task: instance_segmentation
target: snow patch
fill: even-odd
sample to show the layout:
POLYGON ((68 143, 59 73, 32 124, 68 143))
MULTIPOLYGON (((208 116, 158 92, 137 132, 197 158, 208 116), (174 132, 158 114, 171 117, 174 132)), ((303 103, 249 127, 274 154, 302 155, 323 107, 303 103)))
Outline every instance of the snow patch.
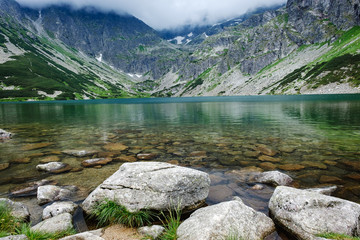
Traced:
POLYGON ((194 35, 192 31, 191 33, 190 33, 186 36, 191 37, 194 35))
POLYGON ((127 74, 127 75, 133 78, 134 76, 134 74, 128 73, 127 74))
POLYGON ((139 74, 135 74, 135 75, 137 78, 141 78, 143 76, 139 74))

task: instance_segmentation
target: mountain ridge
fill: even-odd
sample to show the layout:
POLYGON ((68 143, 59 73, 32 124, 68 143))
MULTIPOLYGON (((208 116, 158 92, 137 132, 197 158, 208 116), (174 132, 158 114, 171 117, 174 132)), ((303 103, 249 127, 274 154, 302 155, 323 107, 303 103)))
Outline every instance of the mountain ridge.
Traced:
POLYGON ((158 33, 139 20, 131 16, 120 16, 113 13, 104 13, 94 10, 76 10, 62 6, 53 6, 39 10, 24 8, 12 0, 0 0, 0 98, 7 100, 75 99, 133 97, 204 96, 231 95, 283 94, 330 93, 350 92, 360 92, 357 68, 360 66, 357 56, 360 48, 359 41, 359 1, 289 0, 286 6, 253 15, 236 25, 231 25, 191 46, 179 46, 162 39, 158 33), (31 61, 38 62, 42 67, 37 69, 25 63, 31 61), (62 72, 66 73, 62 78, 62 72))

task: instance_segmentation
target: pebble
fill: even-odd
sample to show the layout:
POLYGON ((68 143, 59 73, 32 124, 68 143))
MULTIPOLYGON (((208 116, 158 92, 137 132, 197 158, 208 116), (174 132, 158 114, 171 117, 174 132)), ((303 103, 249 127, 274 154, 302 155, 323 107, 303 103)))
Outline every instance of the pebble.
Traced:
POLYGON ((286 164, 284 165, 280 165, 277 167, 283 170, 290 171, 297 171, 301 170, 305 168, 305 166, 298 164, 286 164))
POLYGON ((121 143, 110 143, 102 147, 105 149, 109 151, 123 151, 128 149, 129 147, 121 143))

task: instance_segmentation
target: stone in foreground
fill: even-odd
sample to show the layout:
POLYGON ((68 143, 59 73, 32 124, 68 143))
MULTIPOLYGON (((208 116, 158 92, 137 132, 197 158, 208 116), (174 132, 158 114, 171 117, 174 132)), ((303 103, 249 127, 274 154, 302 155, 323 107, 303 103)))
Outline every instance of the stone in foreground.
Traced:
POLYGON ((59 239, 60 240, 103 240, 105 239, 101 237, 102 235, 102 230, 104 229, 97 229, 92 231, 84 232, 69 236, 59 239))
POLYGON ((61 214, 64 213, 69 213, 72 215, 73 215, 78 205, 70 201, 65 201, 63 202, 56 202, 48 206, 43 210, 43 214, 42 217, 44 220, 61 214))
POLYGON ((9 208, 11 209, 11 215, 15 217, 26 221, 30 219, 30 214, 29 210, 27 206, 19 202, 15 202, 10 200, 6 198, 0 198, 0 204, 4 204, 9 208))
POLYGON ((282 227, 297 239, 316 239, 315 235, 329 232, 334 233, 344 234, 352 236, 360 236, 360 205, 352 202, 310 191, 281 186, 276 188, 274 193, 269 202, 269 209, 275 221, 282 227))
POLYGON ((162 226, 158 225, 154 225, 149 227, 150 226, 140 227, 138 230, 138 232, 143 235, 152 237, 152 239, 156 239, 164 232, 165 228, 162 226))
POLYGON ((82 205, 85 212, 90 214, 96 205, 98 203, 107 199, 112 200, 132 211, 136 211, 141 209, 158 210, 167 210, 171 207, 179 205, 180 209, 190 209, 195 208, 204 202, 209 193, 210 179, 207 173, 196 170, 165 163, 157 162, 136 162, 134 163, 124 163, 117 171, 94 190, 85 200, 82 205))
POLYGON ((43 186, 39 186, 37 190, 37 196, 38 204, 41 205, 51 202, 56 201, 68 199, 77 189, 75 186, 70 186, 60 187, 52 185, 47 185, 43 186))
POLYGON ((72 228, 73 228, 72 219, 72 215, 68 213, 64 213, 45 220, 32 227, 31 226, 31 230, 36 231, 48 233, 54 233, 68 230, 72 228))
POLYGON ((36 169, 40 171, 44 171, 52 173, 61 173, 72 170, 71 169, 71 167, 67 164, 60 162, 51 162, 49 163, 36 165, 36 169))
POLYGON ((275 226, 272 220, 263 213, 257 212, 253 209, 245 205, 240 198, 235 198, 232 201, 224 202, 197 210, 187 219, 180 225, 177 231, 178 240, 210 240, 225 239, 230 236, 236 236, 236 239, 257 240, 262 239, 271 234, 275 230, 275 226))
POLYGON ((28 240, 27 236, 23 234, 21 235, 13 235, 5 237, 0 238, 0 240, 28 240))
POLYGON ((291 177, 285 174, 278 171, 267 171, 269 172, 265 172, 261 173, 258 175, 256 180, 261 183, 264 183, 276 186, 285 186, 290 184, 293 180, 291 177))

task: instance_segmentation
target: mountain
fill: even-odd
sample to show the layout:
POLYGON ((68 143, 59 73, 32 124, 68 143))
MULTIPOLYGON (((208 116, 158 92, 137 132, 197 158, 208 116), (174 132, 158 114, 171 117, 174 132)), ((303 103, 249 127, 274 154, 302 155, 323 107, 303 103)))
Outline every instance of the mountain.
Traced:
POLYGON ((13 0, 0 0, 0 99, 5 100, 20 100, 109 98, 163 96, 192 96, 328 93, 345 93, 360 92, 359 62, 360 58, 360 27, 359 0, 346 1, 340 0, 288 0, 286 5, 266 9, 215 25, 201 28, 184 28, 182 33, 188 37, 188 44, 173 44, 163 37, 172 38, 181 32, 157 32, 135 17, 102 12, 90 7, 75 10, 68 6, 51 6, 41 9, 32 9, 23 7, 13 0))

